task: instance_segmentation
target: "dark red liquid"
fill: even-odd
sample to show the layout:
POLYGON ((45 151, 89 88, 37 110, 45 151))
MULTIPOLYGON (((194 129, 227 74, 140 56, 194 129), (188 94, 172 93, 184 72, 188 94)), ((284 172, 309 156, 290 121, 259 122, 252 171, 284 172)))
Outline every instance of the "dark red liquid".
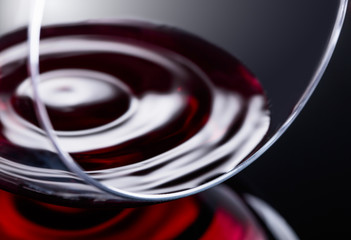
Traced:
MULTIPOLYGON (((228 53, 203 39, 178 29, 166 26, 133 21, 110 21, 43 27, 40 45, 40 82, 38 86, 41 98, 46 107, 62 148, 71 155, 76 162, 86 170, 94 170, 94 177, 122 190, 150 194, 177 192, 197 187, 231 171, 255 150, 266 134, 269 124, 269 113, 263 89, 257 80, 241 63, 228 53)), ((69 174, 39 124, 34 109, 34 99, 27 71, 27 54, 25 29, 0 37, 0 147, 0 155, 5 160, 7 183, 6 189, 16 188, 20 179, 23 189, 41 193, 51 189, 58 181, 72 191, 78 199, 81 183, 69 174)), ((63 187, 59 187, 61 192, 66 193, 63 187)))
MULTIPOLYGON (((245 67, 229 54, 215 46, 195 36, 173 28, 140 22, 113 22, 109 23, 88 23, 43 28, 40 59, 41 82, 38 87, 53 125, 64 147, 83 168, 89 170, 103 170, 117 167, 136 166, 135 170, 115 176, 122 188, 132 191, 171 192, 197 186, 231 170, 253 151, 263 138, 268 127, 267 121, 268 113, 263 90, 259 83, 245 67), (171 169, 159 175, 158 169, 171 169), (241 153, 241 149, 246 149, 245 155, 241 153)), ((222 203, 225 195, 212 196, 214 202, 210 203, 200 197, 190 197, 172 202, 142 208, 96 210, 67 208, 44 204, 16 197, 1 191, 0 201, 3 211, 0 217, 0 238, 5 239, 209 239, 263 239, 262 232, 255 226, 245 222, 222 203)), ((25 30, 6 35, 0 39, 0 141, 1 147, 0 156, 17 164, 38 168, 65 169, 41 132, 33 105, 33 96, 27 73, 26 54, 12 53, 11 49, 21 48, 15 44, 25 41, 25 30)), ((67 176, 57 175, 57 181, 67 176)))
MULTIPOLYGON (((239 113, 224 127, 213 128, 212 138, 222 137, 222 143, 239 131, 245 120, 248 101, 254 96, 263 96, 263 89, 254 77, 233 57, 211 44, 197 37, 173 28, 137 22, 120 23, 93 23, 51 27, 42 29, 42 39, 50 41, 41 54, 40 59, 40 69, 42 74, 49 73, 53 75, 43 80, 43 92, 48 94, 43 98, 55 129, 66 135, 77 136, 80 131, 87 135, 98 132, 124 128, 138 116, 131 130, 118 132, 110 139, 104 139, 105 145, 97 140, 99 147, 91 146, 69 150, 76 161, 87 170, 104 169, 128 165, 155 157, 184 143, 193 137, 209 123, 209 119, 213 113, 216 96, 240 96, 239 113), (125 133, 126 138, 111 145, 116 137, 123 137, 125 133), (128 133, 141 130, 145 131, 130 137, 128 133), (82 93, 81 99, 65 102, 82 93), (134 102, 138 102, 135 111, 131 110, 134 102), (113 124, 124 115, 127 119, 113 124), (104 74, 104 76, 90 76, 90 73, 104 74), (153 126, 159 117, 161 122, 153 126), (102 130, 95 130, 105 126, 110 126, 102 130), (105 75, 110 79, 105 81, 105 75), (74 47, 66 48, 61 45, 74 47)), ((1 67, 0 94, 5 106, 9 105, 24 120, 38 126, 33 106, 30 86, 24 87, 18 94, 14 93, 28 76, 26 69, 26 59, 20 58, 1 67)), ((0 41, 0 51, 21 40, 23 31, 4 37, 0 41)), ((225 108, 233 108, 232 103, 224 101, 225 108)))
POLYGON ((262 240, 267 238, 255 221, 250 222, 241 214, 235 215, 231 208, 235 207, 235 198, 231 199, 225 194, 217 193, 209 201, 199 197, 189 197, 171 202, 145 207, 122 209, 81 209, 62 207, 37 202, 22 198, 0 191, 0 202, 3 210, 0 216, 0 239, 22 239, 26 240, 57 239, 126 239, 130 240, 143 239, 153 240, 178 239, 193 239, 210 240, 214 239, 231 240, 262 240), (232 201, 232 206, 225 205, 227 201, 232 201))

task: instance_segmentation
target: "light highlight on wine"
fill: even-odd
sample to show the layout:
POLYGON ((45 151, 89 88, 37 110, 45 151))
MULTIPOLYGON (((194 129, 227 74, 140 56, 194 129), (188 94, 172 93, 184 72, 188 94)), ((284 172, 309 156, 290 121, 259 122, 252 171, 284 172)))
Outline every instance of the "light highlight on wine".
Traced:
MULTIPOLYGON (((62 147, 86 170, 96 179, 106 184, 132 192, 152 194, 176 192, 196 187, 232 170, 246 158, 261 142, 269 128, 269 114, 265 97, 261 86, 248 70, 230 55, 202 39, 174 28, 142 22, 128 21, 79 23, 78 24, 43 28, 40 52, 41 81, 38 87, 62 147)), ((33 106, 33 98, 26 68, 26 46, 23 40, 23 32, 19 31, 0 38, 0 103, 3 109, 0 114, 2 141, 6 146, 2 155, 11 155, 15 151, 30 152, 31 156, 25 164, 22 159, 3 159, 3 167, 8 166, 14 175, 34 170, 46 181, 59 178, 66 184, 76 177, 66 172, 45 135, 38 125, 33 106), (38 166, 51 167, 42 169, 38 166)))

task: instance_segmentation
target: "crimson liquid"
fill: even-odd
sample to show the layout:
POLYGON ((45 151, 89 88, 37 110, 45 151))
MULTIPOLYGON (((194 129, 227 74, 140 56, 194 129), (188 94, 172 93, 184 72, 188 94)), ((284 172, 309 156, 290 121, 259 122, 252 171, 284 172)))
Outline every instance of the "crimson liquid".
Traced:
MULTIPOLYGON (((84 169, 93 172, 99 179, 107 179, 111 185, 130 191, 142 193, 160 193, 180 191, 198 186, 232 170, 244 160, 259 146, 269 127, 269 113, 263 88, 252 74, 237 60, 225 51, 198 37, 173 27, 134 21, 115 21, 111 22, 94 22, 46 27, 42 29, 40 48, 40 65, 41 81, 37 86, 61 145, 84 169)), ((264 239, 263 233, 256 225, 243 221, 242 217, 227 204, 234 199, 216 190, 208 194, 146 207, 122 209, 78 209, 55 206, 17 197, 1 191, 0 200, 3 211, 0 217, 0 236, 4 239, 157 239, 215 239, 264 239)), ((36 116, 33 104, 34 99, 27 69, 26 30, 20 30, 0 38, 0 166, 8 167, 4 172, 13 179, 28 171, 24 183, 36 180, 34 172, 45 174, 45 169, 56 170, 54 179, 49 178, 41 179, 41 183, 60 181, 69 189, 75 186, 63 171, 67 170, 61 162, 42 129, 36 116)), ((12 189, 21 190, 14 181, 12 189)))
MULTIPOLYGON (((100 179, 108 179, 112 185, 125 190, 151 194, 178 191, 198 186, 232 170, 253 152, 265 136, 269 126, 269 113, 263 88, 252 74, 234 57, 212 44, 196 36, 172 27, 136 21, 102 21, 67 25, 43 27, 40 48, 40 61, 41 81, 37 87, 48 112, 61 145, 85 170, 93 171, 100 179)), ((0 41, 0 126, 1 156, 24 166, 66 170, 40 126, 34 110, 32 88, 27 71, 26 31, 22 30, 3 36, 0 41)))
POLYGON ((262 240, 267 238, 263 230, 246 208, 238 197, 225 187, 222 186, 199 196, 189 197, 166 203, 136 208, 114 209, 93 209, 71 208, 41 203, 0 191, 0 202, 3 210, 0 216, 0 239, 23 239, 27 240, 62 239, 127 239, 131 240, 144 239, 160 240, 171 239, 193 239, 210 240, 214 239, 233 240, 262 240))

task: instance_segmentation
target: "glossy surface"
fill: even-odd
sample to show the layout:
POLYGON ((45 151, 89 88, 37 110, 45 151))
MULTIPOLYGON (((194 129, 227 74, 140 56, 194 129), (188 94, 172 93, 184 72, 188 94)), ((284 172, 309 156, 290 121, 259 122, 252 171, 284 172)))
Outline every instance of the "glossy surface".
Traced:
MULTIPOLYGON (((229 54, 200 38, 172 27, 136 21, 114 21, 54 26, 42 29, 41 53, 40 58, 41 80, 38 88, 43 102, 46 106, 62 148, 70 154, 76 162, 86 170, 93 171, 95 177, 113 186, 127 191, 152 194, 177 192, 197 187, 233 170, 260 144, 269 128, 269 113, 263 89, 255 77, 241 64, 229 54)), ((37 122, 33 105, 33 93, 27 76, 24 46, 20 43, 24 33, 20 31, 5 36, 0 40, 3 75, 0 80, 0 94, 4 108, 0 115, 5 148, 3 154, 11 155, 15 152, 31 152, 32 159, 27 160, 12 158, 14 162, 34 167, 51 165, 60 170, 64 168, 37 122)), ((37 170, 44 174, 51 174, 43 170, 37 170)), ((66 177, 58 172, 56 177, 66 177)))
POLYGON ((18 197, 2 191, 0 193, 0 201, 3 211, 0 217, 0 235, 2 239, 78 239, 154 239, 192 239, 211 240, 217 238, 225 240, 262 240, 267 238, 264 232, 240 198, 228 189, 222 186, 207 193, 170 202, 144 207, 120 209, 88 209, 60 207, 42 203, 18 197))

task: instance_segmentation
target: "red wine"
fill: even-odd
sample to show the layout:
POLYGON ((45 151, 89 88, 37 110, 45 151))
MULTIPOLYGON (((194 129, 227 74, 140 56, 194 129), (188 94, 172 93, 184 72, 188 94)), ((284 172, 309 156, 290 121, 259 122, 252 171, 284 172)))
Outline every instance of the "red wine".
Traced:
MULTIPOLYGON (((254 76, 234 57, 212 44, 194 35, 172 27, 135 21, 116 21, 112 22, 90 22, 77 24, 43 27, 42 34, 40 56, 41 81, 38 88, 62 146, 85 170, 93 171, 96 178, 122 189, 144 193, 174 192, 198 186, 232 170, 246 158, 259 144, 267 132, 269 120, 266 98, 262 87, 254 76)), ((65 170, 47 138, 39 126, 33 105, 33 95, 26 67, 25 30, 6 35, 0 39, 0 105, 2 109, 0 117, 1 131, 0 140, 5 147, 1 150, 0 155, 8 157, 12 162, 29 166, 65 170)))
POLYGON ((3 210, 0 216, 0 239, 23 239, 27 240, 56 239, 149 239, 157 240, 172 239, 193 239, 210 240, 214 239, 233 240, 260 240, 267 239, 263 230, 250 215, 237 197, 226 188, 220 187, 205 194, 189 197, 171 202, 137 208, 115 209, 88 209, 61 207, 34 201, 16 196, 0 190, 0 202, 3 210))

